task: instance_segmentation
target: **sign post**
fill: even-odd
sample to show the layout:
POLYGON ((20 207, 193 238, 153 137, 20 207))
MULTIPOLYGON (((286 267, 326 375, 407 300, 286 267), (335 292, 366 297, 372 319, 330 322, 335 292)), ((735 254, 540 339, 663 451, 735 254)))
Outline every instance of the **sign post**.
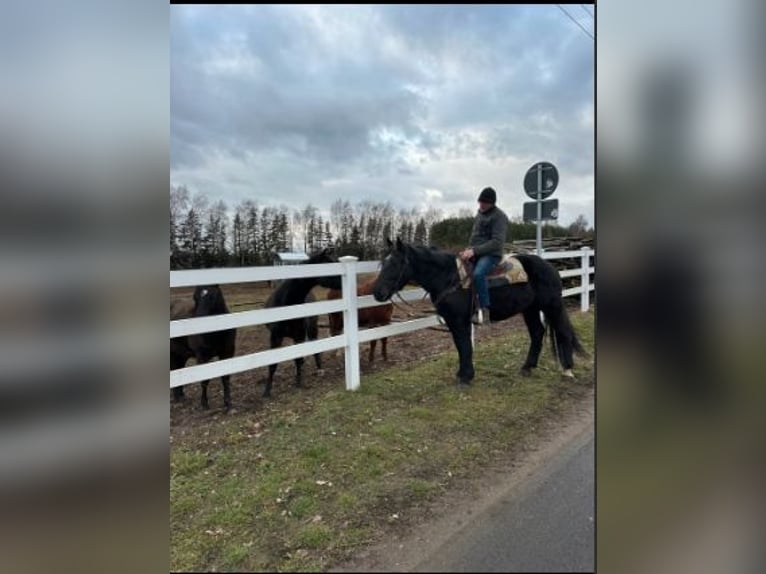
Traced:
MULTIPOLYGON (((548 199, 540 202, 542 208, 541 211, 542 212, 541 219, 544 222, 558 219, 558 199, 548 199)), ((537 212, 537 201, 523 202, 523 220, 525 223, 538 221, 537 212)))
POLYGON ((542 251, 542 201, 552 194, 558 186, 558 172, 555 166, 548 162, 538 162, 529 169, 526 174, 524 180, 524 188, 528 196, 537 201, 536 236, 536 245, 537 255, 541 257, 542 251))
POLYGON ((537 175, 537 207, 536 230, 536 249, 538 257, 542 255, 542 239, 541 235, 542 225, 542 173, 543 169, 541 164, 538 163, 536 167, 537 175))

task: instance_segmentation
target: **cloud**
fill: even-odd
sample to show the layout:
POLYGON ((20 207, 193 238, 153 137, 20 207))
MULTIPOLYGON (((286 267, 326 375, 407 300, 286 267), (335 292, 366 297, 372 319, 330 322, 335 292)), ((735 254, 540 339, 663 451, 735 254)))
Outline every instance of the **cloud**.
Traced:
MULTIPOLYGON (((520 190, 525 169, 538 160, 552 161, 575 182, 593 181, 593 42, 553 6, 315 6, 175 6, 171 7, 171 181, 233 204, 247 198, 266 204, 276 199, 298 209, 310 202, 326 211, 334 199, 390 201, 397 207, 419 207, 427 202, 444 202, 443 209, 474 208, 476 191, 498 179, 498 189, 520 190), (443 197, 428 197, 425 190, 439 190, 443 197)), ((591 210, 585 216, 592 220, 593 187, 577 184, 577 201, 591 210)))

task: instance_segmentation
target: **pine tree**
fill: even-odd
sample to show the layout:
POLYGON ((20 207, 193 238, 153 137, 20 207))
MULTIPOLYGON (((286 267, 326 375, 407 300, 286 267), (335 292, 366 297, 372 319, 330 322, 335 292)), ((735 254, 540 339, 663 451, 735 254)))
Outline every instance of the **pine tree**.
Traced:
POLYGON ((238 210, 235 214, 232 226, 232 244, 233 248, 234 264, 238 266, 245 266, 245 226, 238 210))
POLYGON ((246 200, 243 205, 245 228, 245 260, 247 265, 256 265, 259 261, 260 236, 259 235, 259 214, 257 205, 250 200, 246 200))
POLYGON ((330 221, 325 222, 323 243, 327 247, 334 247, 333 236, 331 232, 330 225, 330 221))
POLYGON ((422 245, 426 245, 427 241, 427 231, 425 221, 422 216, 418 221, 416 228, 415 226, 413 241, 415 244, 422 245))
POLYGON ((183 263, 183 249, 181 244, 182 240, 181 238, 183 221, 189 207, 189 199, 190 195, 188 189, 182 185, 177 187, 170 186, 169 202, 170 212, 170 249, 171 269, 176 269, 184 266, 188 266, 188 262, 183 263))
POLYGON ((272 234, 271 230, 272 224, 272 213, 273 209, 269 207, 264 207, 261 213, 259 230, 258 255, 258 259, 259 263, 271 264, 273 252, 272 234))
POLYGON ((202 244, 202 225, 194 208, 190 208, 181 227, 180 242, 183 255, 187 257, 192 268, 198 268, 201 262, 200 255, 202 244))

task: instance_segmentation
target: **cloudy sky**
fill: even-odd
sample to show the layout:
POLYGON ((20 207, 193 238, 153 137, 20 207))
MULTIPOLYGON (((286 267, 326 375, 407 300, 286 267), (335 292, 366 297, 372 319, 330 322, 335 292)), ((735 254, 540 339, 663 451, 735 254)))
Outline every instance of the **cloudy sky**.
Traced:
MULTIPOLYGON (((560 204, 559 224, 568 225, 581 213, 594 224, 594 42, 555 5, 265 6, 171 6, 171 114, 170 183, 206 193, 211 200, 224 199, 230 207, 249 197, 262 205, 301 207, 311 203, 326 212, 335 199, 389 201, 398 209, 436 207, 451 215, 462 209, 476 210, 478 192, 487 185, 498 190, 498 203, 511 217, 522 214, 524 172, 537 161, 550 161, 558 167, 561 183, 553 196, 560 204)), ((592 33, 593 21, 579 5, 569 5, 566 9, 592 33)))

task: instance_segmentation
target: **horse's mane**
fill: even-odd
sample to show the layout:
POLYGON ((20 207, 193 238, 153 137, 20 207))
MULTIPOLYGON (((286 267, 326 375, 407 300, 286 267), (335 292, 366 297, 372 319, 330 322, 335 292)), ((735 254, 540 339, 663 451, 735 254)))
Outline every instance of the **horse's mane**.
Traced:
POLYGON ((455 255, 447 251, 445 251, 434 246, 424 246, 407 244, 408 248, 415 253, 418 258, 434 263, 441 267, 450 267, 454 266, 455 255))

